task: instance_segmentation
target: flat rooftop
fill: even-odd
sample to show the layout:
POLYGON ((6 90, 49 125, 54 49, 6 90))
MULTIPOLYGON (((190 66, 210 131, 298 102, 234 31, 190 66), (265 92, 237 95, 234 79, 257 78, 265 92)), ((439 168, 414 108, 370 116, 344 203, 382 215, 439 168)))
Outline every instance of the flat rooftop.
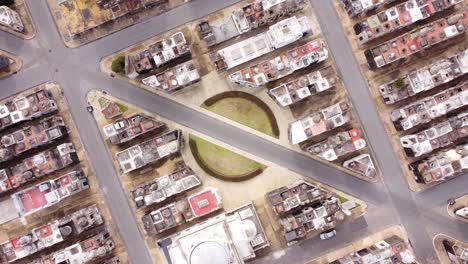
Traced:
POLYGON ((153 162, 178 152, 180 148, 182 138, 182 134, 181 130, 174 130, 167 133, 131 147, 117 153, 116 154, 119 164, 123 172, 126 173, 139 169, 153 162))
POLYGON ((229 212, 220 214, 190 228, 168 237, 162 239, 156 242, 166 259, 167 263, 172 264, 202 264, 206 263, 206 259, 216 259, 218 263, 241 264, 256 257, 256 251, 264 248, 270 245, 253 204, 249 203, 234 210, 229 212))
POLYGON ((410 56, 443 42, 465 33, 465 31, 468 26, 468 12, 466 9, 465 11, 446 17, 404 34, 365 51, 366 58, 371 69, 380 68, 393 63, 399 60, 410 56))
POLYGON ((0 202, 0 224, 3 224, 15 219, 19 217, 16 207, 13 201, 13 199, 7 199, 5 200, 0 202))
POLYGON ((63 199, 89 188, 88 182, 86 177, 82 171, 78 170, 79 171, 73 171, 62 176, 54 180, 46 181, 12 195, 12 198, 15 202, 17 210, 20 215, 28 215, 46 208, 58 203, 63 199))
POLYGON ((258 88, 268 83, 282 78, 296 71, 304 68, 316 63, 322 62, 328 58, 328 51, 325 43, 322 39, 318 39, 309 42, 303 45, 294 48, 270 60, 261 62, 228 75, 230 80, 235 83, 252 87, 258 88))
POLYGON ((271 26, 268 31, 264 32, 252 37, 234 44, 218 51, 218 52, 224 60, 228 70, 232 68, 262 56, 296 41, 300 39, 309 28, 307 17, 302 17, 298 19, 294 16, 283 20, 271 26))
POLYGON ((140 208, 145 206, 162 202, 168 198, 180 193, 187 191, 201 185, 202 182, 200 177, 194 173, 190 167, 186 167, 160 177, 152 181, 142 184, 131 191, 131 194, 137 208, 140 208))

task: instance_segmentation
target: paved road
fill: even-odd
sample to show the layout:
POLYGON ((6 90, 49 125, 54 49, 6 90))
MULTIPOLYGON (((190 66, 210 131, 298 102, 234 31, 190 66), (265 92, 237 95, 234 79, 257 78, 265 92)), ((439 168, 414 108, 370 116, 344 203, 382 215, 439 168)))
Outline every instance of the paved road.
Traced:
MULTIPOLYGON (((432 242, 434 232, 446 231, 435 225, 427 224, 439 221, 444 222, 448 219, 445 208, 447 199, 454 194, 461 195, 467 191, 468 177, 462 177, 425 192, 420 195, 416 195, 409 190, 398 160, 393 151, 385 130, 377 112, 368 110, 376 108, 367 88, 367 82, 361 73, 359 65, 348 42, 340 20, 334 9, 332 1, 326 0, 314 0, 313 4, 322 30, 325 36, 341 76, 356 109, 366 130, 370 143, 379 162, 391 204, 396 211, 399 219, 408 232, 419 259, 429 261, 435 258, 432 242), (444 218, 439 219, 440 213, 433 217, 431 210, 437 208, 444 218)), ((453 230, 459 230, 462 234, 465 227, 465 240, 467 235, 466 226, 455 225, 453 230)))
POLYGON ((360 113, 361 120, 366 130, 370 143, 374 150, 380 165, 391 203, 396 210, 398 217, 406 228, 412 240, 416 247, 416 252, 420 258, 432 252, 432 243, 431 236, 425 231, 425 226, 420 224, 422 221, 421 213, 415 202, 400 168, 400 165, 393 152, 391 144, 388 140, 381 140, 387 138, 385 130, 376 111, 367 111, 375 108, 374 104, 368 92, 366 79, 364 79, 346 36, 341 26, 341 22, 336 13, 332 1, 326 0, 316 0, 313 4, 316 9, 320 11, 317 14, 320 25, 329 45, 332 54, 345 86, 348 90, 352 101, 358 113, 360 113))
POLYGON ((86 93, 92 88, 102 89, 141 107, 225 142, 313 179, 323 182, 364 200, 369 204, 369 211, 365 218, 340 228, 338 238, 325 242, 309 240, 286 249, 284 255, 274 254, 258 259, 255 263, 285 263, 286 257, 290 263, 300 263, 390 225, 401 223, 408 231, 419 258, 425 263, 432 263, 435 256, 432 247, 432 236, 440 231, 468 242, 466 227, 449 219, 445 209, 446 199, 464 194, 468 185, 468 177, 460 177, 423 193, 415 195, 409 191, 385 131, 376 113, 369 109, 375 109, 367 88, 330 0, 317 0, 313 1, 324 34, 333 52, 335 61, 367 132, 384 175, 384 184, 369 184, 297 153, 205 115, 179 104, 111 78, 99 72, 99 58, 222 8, 237 1, 197 0, 174 10, 77 49, 66 49, 61 41, 47 7, 46 1, 30 0, 29 5, 38 30, 37 37, 29 42, 0 31, 0 47, 21 56, 24 61, 24 68, 17 74, 0 81, 0 97, 4 97, 49 80, 55 80, 61 84, 70 103, 70 109, 104 192, 109 207, 133 262, 145 264, 153 262, 141 235, 111 162, 104 145, 100 138, 94 120, 84 109, 86 93))

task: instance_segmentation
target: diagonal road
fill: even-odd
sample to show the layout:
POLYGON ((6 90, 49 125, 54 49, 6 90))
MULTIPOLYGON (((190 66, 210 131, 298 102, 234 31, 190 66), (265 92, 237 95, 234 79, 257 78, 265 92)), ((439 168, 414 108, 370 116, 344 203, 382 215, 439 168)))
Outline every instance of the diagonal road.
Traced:
POLYGON ((237 147, 303 175, 335 187, 364 200, 369 204, 369 211, 365 218, 341 228, 337 240, 322 242, 312 239, 286 249, 282 256, 274 254, 258 259, 255 263, 300 263, 392 224, 402 224, 408 232, 420 260, 424 263, 433 263, 435 255, 432 246, 432 237, 435 233, 442 232, 467 241, 466 225, 456 223, 449 218, 445 210, 445 200, 464 194, 468 185, 468 177, 460 177, 423 193, 415 195, 409 191, 385 131, 376 113, 368 110, 375 109, 364 80, 332 4, 330 0, 317 0, 313 2, 322 30, 332 51, 338 69, 360 116, 380 165, 385 181, 381 184, 369 184, 295 152, 193 110, 177 103, 111 78, 99 72, 99 61, 102 57, 232 4, 239 0, 197 0, 77 49, 67 49, 63 44, 56 30, 45 0, 29 0, 28 3, 38 30, 37 38, 26 42, 0 30, 0 47, 21 56, 25 67, 17 74, 0 81, 0 94, 2 98, 49 80, 54 80, 60 83, 70 104, 70 109, 95 170, 114 220, 120 232, 133 263, 153 263, 133 215, 109 157, 101 139, 94 121, 85 109, 87 92, 92 88, 103 89, 134 104, 237 147))
POLYGON ((367 83, 362 74, 343 29, 340 21, 334 9, 333 2, 328 0, 317 0, 313 2, 314 7, 318 10, 317 15, 321 28, 329 46, 345 86, 348 90, 353 104, 360 115, 361 121, 366 130, 369 141, 380 164, 384 181, 388 191, 390 202, 396 210, 398 217, 407 230, 414 244, 418 246, 416 248, 418 257, 423 257, 432 251, 432 239, 426 231, 424 225, 421 225, 421 213, 417 205, 414 200, 403 175, 399 163, 392 150, 391 143, 387 140, 382 140, 382 138, 388 139, 385 130, 377 112, 367 110, 376 108, 368 92, 367 83))
MULTIPOLYGON (((389 202, 394 206, 401 223, 406 229, 414 245, 416 253, 419 259, 429 261, 435 257, 432 242, 432 234, 427 225, 421 224, 426 222, 428 209, 434 206, 434 204, 425 204, 425 200, 417 200, 415 196, 409 189, 401 169, 400 164, 393 151, 390 141, 377 112, 368 109, 376 109, 367 86, 367 82, 364 78, 341 24, 340 20, 334 8, 333 2, 328 0, 316 0, 311 2, 315 9, 320 26, 329 46, 338 69, 355 107, 367 132, 368 139, 378 160, 389 196, 389 202)), ((457 178, 459 186, 458 191, 465 192, 468 185, 468 177, 457 178)), ((433 189, 426 192, 425 196, 433 196, 436 192, 441 199, 436 203, 442 202, 444 206, 447 199, 441 197, 442 192, 437 192, 433 189)), ((455 190, 448 190, 444 194, 449 194, 455 190)))

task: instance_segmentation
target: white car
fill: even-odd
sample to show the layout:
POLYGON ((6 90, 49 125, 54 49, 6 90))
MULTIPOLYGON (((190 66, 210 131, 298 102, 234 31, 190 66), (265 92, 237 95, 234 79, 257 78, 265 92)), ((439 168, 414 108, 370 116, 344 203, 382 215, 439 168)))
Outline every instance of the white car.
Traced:
POLYGON ((320 234, 320 239, 322 240, 326 240, 331 238, 335 236, 336 236, 337 233, 335 229, 331 230, 324 232, 320 234))

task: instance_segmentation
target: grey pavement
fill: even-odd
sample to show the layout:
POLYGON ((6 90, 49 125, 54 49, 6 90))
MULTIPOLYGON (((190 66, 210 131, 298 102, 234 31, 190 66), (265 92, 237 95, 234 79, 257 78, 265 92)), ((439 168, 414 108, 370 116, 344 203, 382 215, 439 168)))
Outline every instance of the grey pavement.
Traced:
MULTIPOLYGON (((445 208, 447 199, 447 195, 462 194, 467 191, 468 177, 461 177, 432 189, 426 191, 421 195, 412 193, 409 189, 399 164, 385 130, 377 112, 368 109, 376 109, 368 90, 367 83, 360 70, 359 65, 354 56, 353 52, 342 27, 341 22, 334 8, 332 1, 326 0, 311 1, 316 11, 321 28, 329 46, 345 86, 348 90, 352 101, 360 117, 381 169, 384 180, 389 196, 389 201, 395 209, 401 222, 406 229, 415 249, 418 258, 427 262, 436 260, 432 242, 433 233, 443 231, 425 223, 436 221, 439 214, 432 215, 429 211, 437 206, 444 209, 439 212, 446 216, 445 208), (420 199, 422 195, 426 199, 420 199)), ((447 224, 448 217, 444 217, 447 224)), ((465 231, 465 240, 468 232, 465 231)), ((454 224, 455 229, 458 224, 454 224)))
POLYGON ((366 201, 370 205, 366 217, 340 228, 337 238, 329 241, 307 240, 286 249, 283 255, 273 254, 257 259, 254 263, 286 263, 301 263, 393 224, 402 224, 408 232, 419 259, 424 263, 434 263, 435 252, 432 247, 432 236, 440 232, 468 241, 467 227, 450 219, 445 209, 447 199, 463 195, 467 191, 468 177, 460 177, 419 194, 413 194, 409 190, 382 124, 377 114, 364 79, 330 0, 317 0, 313 2, 323 32, 348 91, 365 128, 383 174, 384 183, 370 184, 283 147, 179 104, 105 75, 98 70, 100 58, 220 9, 238 1, 197 0, 96 41, 76 49, 69 49, 64 46, 57 32, 45 0, 28 0, 29 7, 38 30, 37 38, 29 41, 21 40, 5 32, 0 32, 0 48, 21 56, 25 65, 19 73, 0 81, 0 98, 5 97, 50 80, 57 81, 62 87, 70 105, 71 112, 105 195, 110 210, 123 239, 133 263, 154 263, 138 227, 110 158, 100 137, 93 118, 85 109, 87 92, 92 89, 104 90, 131 103, 215 138, 301 174, 334 187, 366 201))
POLYGON ((334 8, 332 1, 326 0, 317 0, 312 3, 316 9, 321 12, 316 12, 322 31, 326 38, 341 77, 355 107, 366 130, 369 142, 373 149, 379 163, 391 203, 396 210, 400 220, 406 228, 414 244, 417 255, 421 258, 425 257, 433 251, 432 240, 430 235, 426 231, 424 225, 421 225, 421 214, 418 207, 415 202, 400 168, 400 165, 392 149, 391 143, 387 140, 381 140, 388 137, 377 112, 368 109, 376 109, 368 90, 367 83, 362 74, 346 36, 334 8))

